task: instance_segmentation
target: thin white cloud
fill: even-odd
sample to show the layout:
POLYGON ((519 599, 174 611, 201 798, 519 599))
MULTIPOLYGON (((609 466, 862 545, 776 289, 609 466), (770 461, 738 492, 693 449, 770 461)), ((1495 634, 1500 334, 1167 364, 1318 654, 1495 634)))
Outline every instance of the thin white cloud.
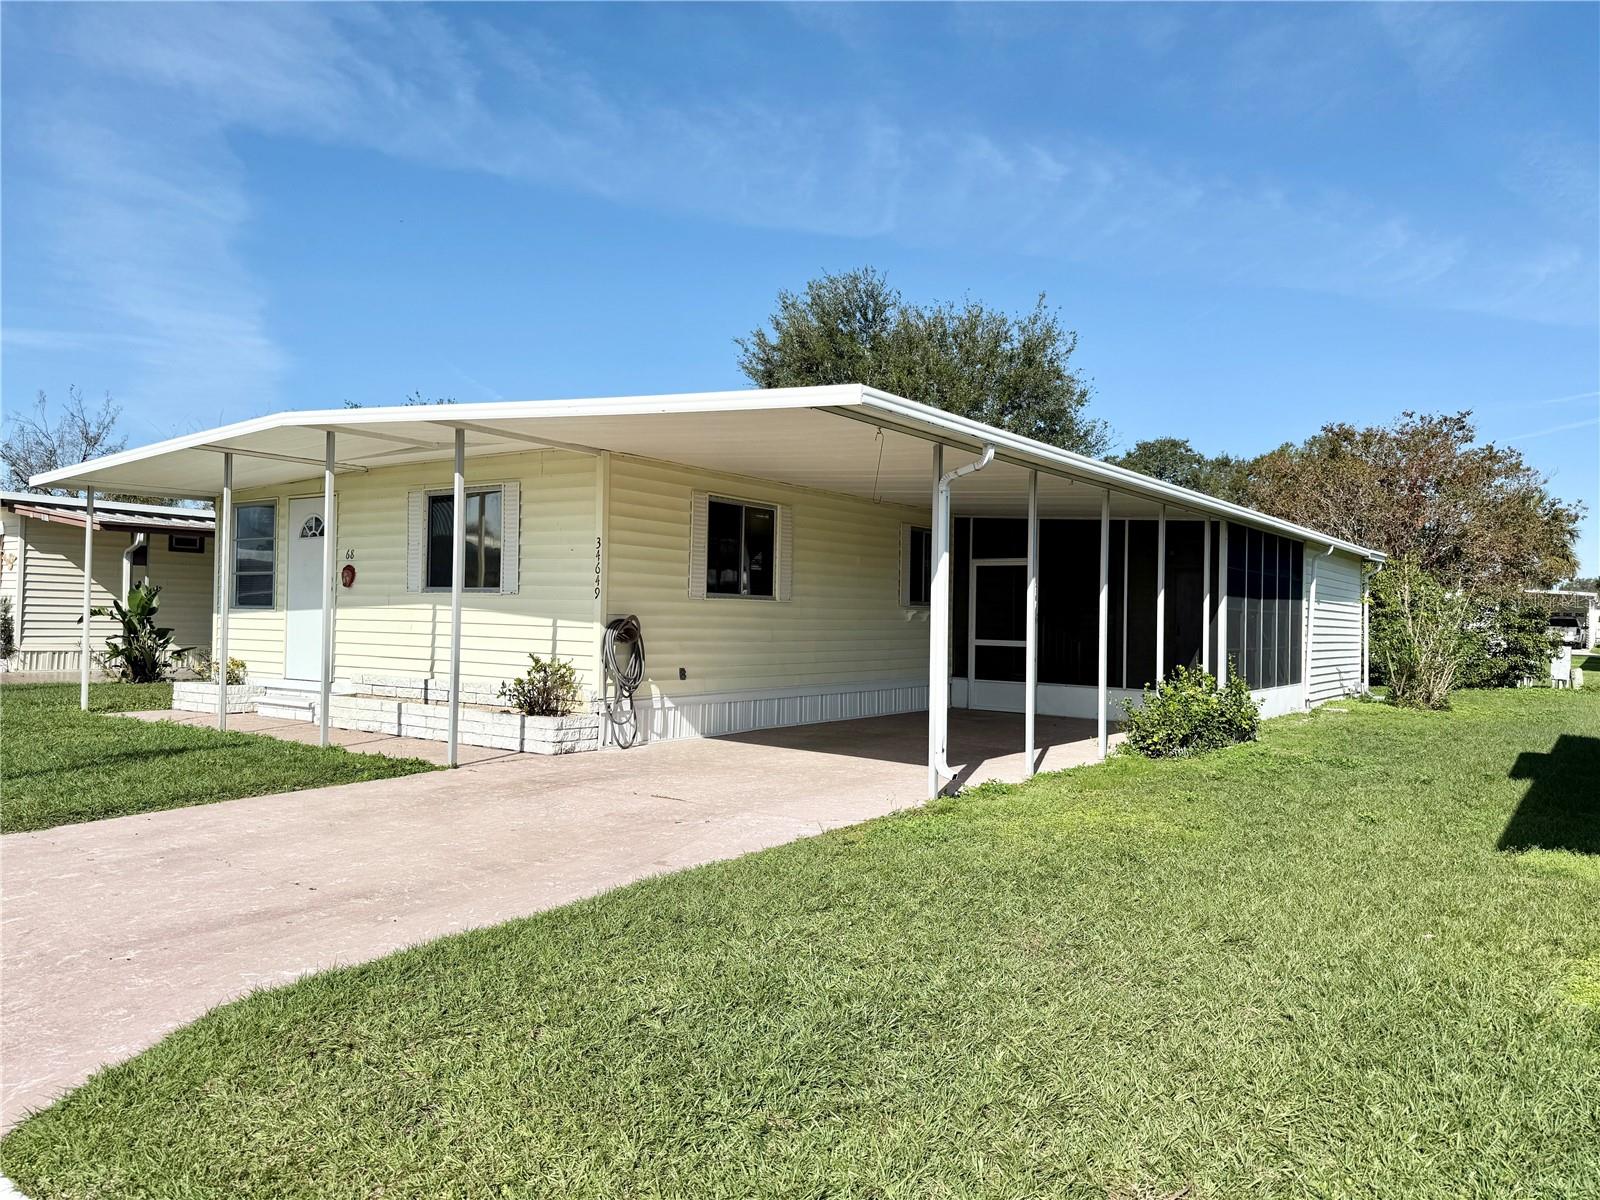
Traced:
POLYGON ((1512 442, 1526 441, 1585 428, 1600 426, 1600 416, 1597 416, 1512 436, 1506 440, 1512 442))
MULTIPOLYGON (((1574 324, 1593 324, 1599 287, 1592 244, 1512 230, 1485 240, 1431 212, 1419 218, 1340 190, 1313 192, 1267 179, 1242 180, 1063 134, 1003 136, 975 126, 928 125, 855 100, 809 96, 781 106, 743 96, 683 96, 579 62, 536 35, 510 42, 500 28, 457 11, 414 7, 133 5, 53 8, 7 21, 13 51, 19 34, 60 56, 75 85, 64 113, 54 86, 24 101, 46 200, 39 207, 62 274, 83 292, 84 325, 142 339, 147 388, 181 387, 193 394, 269 395, 286 364, 267 327, 265 297, 235 248, 251 209, 228 138, 241 130, 369 149, 419 164, 492 175, 756 227, 1115 264, 1121 269, 1574 324)), ((1381 17, 1415 70, 1438 82, 1460 74, 1483 49, 1475 26, 1453 31, 1406 13, 1381 17)), ((1552 151, 1539 161, 1564 190, 1583 182, 1582 158, 1552 151)))

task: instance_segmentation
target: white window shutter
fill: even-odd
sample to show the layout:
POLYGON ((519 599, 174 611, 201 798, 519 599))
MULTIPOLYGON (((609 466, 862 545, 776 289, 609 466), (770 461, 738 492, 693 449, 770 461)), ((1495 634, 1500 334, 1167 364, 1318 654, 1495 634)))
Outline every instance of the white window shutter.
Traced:
POLYGON ((781 505, 778 509, 779 539, 778 568, 778 600, 785 602, 792 600, 792 590, 794 546, 792 508, 781 505))
POLYGON ((426 493, 422 490, 411 490, 408 494, 407 527, 407 558, 406 591, 419 592, 423 590, 424 552, 426 529, 426 493))
POLYGON ((501 486, 502 532, 500 587, 500 594, 516 594, 519 588, 520 532, 520 485, 516 482, 504 482, 501 486))
POLYGON ((689 563, 688 568, 688 596, 693 599, 706 598, 706 568, 708 525, 708 498, 706 493, 696 491, 692 496, 689 563))

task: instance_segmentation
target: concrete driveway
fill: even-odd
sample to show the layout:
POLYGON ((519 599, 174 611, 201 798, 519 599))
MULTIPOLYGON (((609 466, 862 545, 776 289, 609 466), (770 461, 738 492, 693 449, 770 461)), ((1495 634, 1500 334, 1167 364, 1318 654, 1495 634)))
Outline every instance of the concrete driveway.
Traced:
MULTIPOLYGON (((0 1125, 8 1127, 109 1063, 129 1057, 221 1002, 322 969, 371 959, 420 941, 533 913, 658 873, 745 853, 915 805, 925 792, 925 715, 911 715, 554 758, 520 755, 486 758, 459 769, 107 820, 0 839, 0 1125)), ((952 729, 952 759, 965 755, 968 778, 1021 777, 1020 718, 974 714, 952 729)), ((1085 757, 1078 723, 1041 721, 1047 766, 1068 765, 1085 757)))

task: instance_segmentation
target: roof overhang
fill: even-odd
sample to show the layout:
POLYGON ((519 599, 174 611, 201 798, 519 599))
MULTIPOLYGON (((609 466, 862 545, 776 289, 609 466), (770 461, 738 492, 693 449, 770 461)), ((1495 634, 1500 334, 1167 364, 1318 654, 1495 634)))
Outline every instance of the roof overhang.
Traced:
POLYGON ((972 460, 989 444, 996 448, 996 465, 961 480, 954 490, 956 511, 971 515, 1018 515, 1025 512, 1028 474, 1039 471, 1042 516, 1097 516, 1105 489, 1111 489, 1114 517, 1153 517, 1164 504, 1172 518, 1211 516, 1279 532, 1370 559, 1382 559, 1379 553, 1224 501, 860 385, 579 399, 283 412, 179 437, 36 476, 34 486, 83 487, 158 495, 212 497, 221 490, 223 454, 232 453, 234 489, 272 488, 319 478, 324 468, 327 433, 334 433, 336 475, 449 462, 457 429, 463 431, 470 463, 485 456, 542 448, 590 453, 609 452, 928 510, 932 489, 931 446, 943 444, 947 471, 972 460))

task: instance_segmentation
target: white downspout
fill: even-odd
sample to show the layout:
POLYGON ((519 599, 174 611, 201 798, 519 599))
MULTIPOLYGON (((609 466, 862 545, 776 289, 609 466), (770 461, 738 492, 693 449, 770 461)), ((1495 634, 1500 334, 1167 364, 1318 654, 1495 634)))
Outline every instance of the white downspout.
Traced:
MULTIPOLYGON (((931 796, 938 795, 941 779, 953 779, 955 774, 947 762, 949 689, 950 582, 950 487, 955 480, 987 467, 994 459, 995 447, 988 443, 978 459, 940 476, 935 489, 933 521, 934 551, 934 571, 930 600, 930 665, 929 688, 930 736, 929 752, 931 796)), ((942 466, 941 447, 936 450, 938 464, 942 466)))
POLYGON ((1025 609, 1025 673, 1024 732, 1026 771, 1029 778, 1036 773, 1036 730, 1038 667, 1039 565, 1039 530, 1038 471, 1029 471, 1027 530, 1027 570, 1025 609))
POLYGON ((1157 552, 1155 655, 1155 672, 1156 688, 1159 692, 1164 679, 1166 592, 1167 524, 1167 506, 1163 504, 1159 506, 1157 552))
POLYGON ((232 494, 233 456, 230 451, 223 454, 223 477, 216 518, 218 534, 215 554, 220 561, 217 579, 219 589, 218 620, 213 657, 217 665, 217 729, 226 731, 228 711, 228 679, 230 611, 234 590, 234 518, 232 494))
POLYGON ((323 500, 323 551, 320 618, 322 635, 319 668, 319 701, 318 706, 319 744, 324 747, 330 746, 331 694, 335 650, 334 646, 335 626, 334 612, 336 556, 337 547, 335 524, 335 432, 330 428, 325 434, 324 491, 323 500))
POLYGON ((136 551, 148 544, 148 534, 142 531, 135 534, 133 542, 122 554, 122 592, 121 599, 125 604, 133 586, 132 576, 133 564, 133 557, 136 551))

